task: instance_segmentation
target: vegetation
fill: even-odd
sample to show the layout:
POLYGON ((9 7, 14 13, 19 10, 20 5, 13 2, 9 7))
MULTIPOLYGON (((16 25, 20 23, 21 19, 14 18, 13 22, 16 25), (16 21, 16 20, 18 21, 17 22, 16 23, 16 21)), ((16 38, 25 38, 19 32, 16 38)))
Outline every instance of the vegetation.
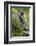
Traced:
MULTIPOLYGON (((28 36, 28 34, 24 32, 23 31, 22 27, 20 23, 19 14, 18 12, 21 10, 25 11, 24 12, 25 22, 26 20, 27 25, 27 29, 30 29, 29 28, 29 8, 11 8, 10 10, 12 15, 11 19, 12 18, 11 24, 12 22, 11 26, 12 28, 11 32, 11 36, 28 36)), ((25 31, 25 30, 24 29, 24 31, 25 31)), ((28 30, 28 31, 29 31, 30 30, 28 30)))

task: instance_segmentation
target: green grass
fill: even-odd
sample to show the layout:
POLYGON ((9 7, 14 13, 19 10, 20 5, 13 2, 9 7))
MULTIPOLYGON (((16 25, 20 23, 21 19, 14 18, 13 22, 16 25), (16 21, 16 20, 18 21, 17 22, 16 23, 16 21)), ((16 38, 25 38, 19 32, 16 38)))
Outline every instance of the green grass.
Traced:
POLYGON ((12 25, 11 23, 12 27, 13 32, 12 30, 11 35, 12 36, 24 36, 22 35, 26 36, 25 32, 24 34, 22 28, 22 27, 20 23, 19 16, 18 12, 21 10, 23 10, 25 15, 24 16, 27 23, 28 30, 29 28, 29 8, 11 8, 10 11, 11 9, 11 14, 14 14, 14 16, 12 16, 12 25), (25 18, 25 16, 26 16, 26 17, 25 18))

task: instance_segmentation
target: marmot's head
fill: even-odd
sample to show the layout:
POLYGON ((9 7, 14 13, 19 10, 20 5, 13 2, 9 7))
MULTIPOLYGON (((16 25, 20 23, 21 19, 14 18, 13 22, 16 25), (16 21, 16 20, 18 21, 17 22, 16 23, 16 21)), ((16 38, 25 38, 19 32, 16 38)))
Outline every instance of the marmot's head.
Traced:
POLYGON ((25 14, 23 13, 25 12, 21 11, 20 10, 19 15, 23 15, 22 16, 25 14))

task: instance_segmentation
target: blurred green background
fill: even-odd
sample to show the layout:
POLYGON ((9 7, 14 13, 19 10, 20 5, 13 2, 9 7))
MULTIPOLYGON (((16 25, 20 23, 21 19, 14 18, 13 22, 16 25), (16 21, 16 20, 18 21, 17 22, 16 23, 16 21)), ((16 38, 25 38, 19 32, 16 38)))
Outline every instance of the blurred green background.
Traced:
MULTIPOLYGON (((27 36, 27 34, 27 33, 23 32, 22 27, 20 23, 19 14, 18 12, 21 10, 24 12, 24 17, 27 25, 27 29, 30 29, 29 28, 29 9, 31 9, 27 7, 26 9, 26 7, 22 8, 16 8, 12 7, 14 8, 10 8, 11 16, 11 29, 12 27, 11 33, 11 37, 14 36, 27 36)), ((26 32, 28 31, 29 32, 30 31, 28 30, 26 32)), ((28 35, 30 34, 28 33, 28 35)))

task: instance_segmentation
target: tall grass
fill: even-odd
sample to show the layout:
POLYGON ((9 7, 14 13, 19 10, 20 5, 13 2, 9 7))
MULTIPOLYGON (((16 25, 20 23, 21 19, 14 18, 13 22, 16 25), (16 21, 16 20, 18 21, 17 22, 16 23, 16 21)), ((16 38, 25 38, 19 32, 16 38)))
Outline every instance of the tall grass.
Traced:
POLYGON ((12 36, 23 36, 23 34, 24 34, 25 37, 25 33, 23 33, 23 30, 21 24, 20 24, 19 14, 18 14, 18 11, 19 11, 22 9, 26 13, 24 13, 25 14, 25 16, 24 15, 26 21, 27 21, 27 25, 29 30, 29 8, 11 8, 12 13, 11 14, 12 14, 12 21, 11 22, 13 23, 11 25, 12 25, 12 32, 11 32, 12 36), (14 15, 13 15, 14 14, 14 15), (26 16, 26 17, 25 17, 26 16))

